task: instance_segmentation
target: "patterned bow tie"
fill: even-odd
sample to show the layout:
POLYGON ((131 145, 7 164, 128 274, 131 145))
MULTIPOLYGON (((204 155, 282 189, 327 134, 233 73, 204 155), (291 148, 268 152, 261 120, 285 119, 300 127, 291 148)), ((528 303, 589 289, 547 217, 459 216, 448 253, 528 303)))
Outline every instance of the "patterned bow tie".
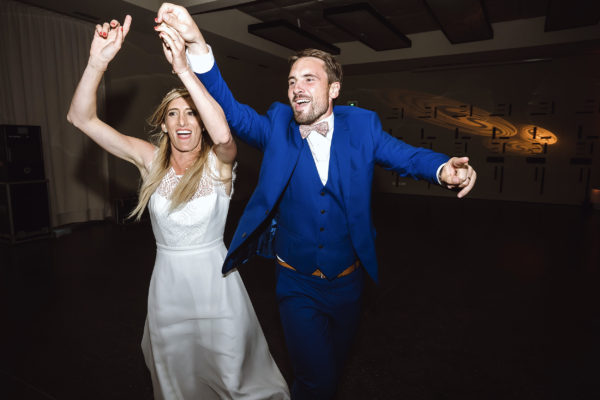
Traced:
POLYGON ((300 125, 299 128, 302 139, 304 139, 313 131, 315 131, 325 137, 326 137, 327 133, 329 129, 327 121, 323 121, 312 125, 300 125))

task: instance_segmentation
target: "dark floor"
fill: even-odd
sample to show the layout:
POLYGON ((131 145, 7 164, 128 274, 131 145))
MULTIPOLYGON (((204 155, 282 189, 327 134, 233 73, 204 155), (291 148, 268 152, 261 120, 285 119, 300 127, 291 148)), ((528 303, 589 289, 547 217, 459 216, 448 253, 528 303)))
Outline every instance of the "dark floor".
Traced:
MULTIPOLYGON (((600 399, 600 211, 577 207, 391 195, 380 195, 373 198, 381 281, 379 286, 367 284, 360 331, 339 389, 338 400, 345 399, 600 399)), ((154 257, 154 243, 149 224, 122 225, 105 222, 75 226, 72 233, 56 238, 0 247, 0 399, 152 399, 151 386, 139 345, 146 311, 146 295, 154 257)), ((257 260, 240 270, 274 355, 285 377, 292 379, 274 299, 274 277, 272 263, 257 260)), ((241 213, 242 204, 232 203, 227 237, 241 213)))

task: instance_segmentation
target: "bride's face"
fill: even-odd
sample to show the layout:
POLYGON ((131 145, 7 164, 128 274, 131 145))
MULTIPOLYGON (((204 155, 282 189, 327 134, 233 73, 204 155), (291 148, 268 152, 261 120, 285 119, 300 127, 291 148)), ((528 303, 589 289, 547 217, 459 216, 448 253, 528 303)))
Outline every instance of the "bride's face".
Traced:
POLYGON ((164 121, 162 125, 162 129, 167 132, 169 137, 172 151, 181 153, 194 152, 199 152, 201 147, 202 124, 191 98, 180 97, 173 100, 169 103, 164 121))

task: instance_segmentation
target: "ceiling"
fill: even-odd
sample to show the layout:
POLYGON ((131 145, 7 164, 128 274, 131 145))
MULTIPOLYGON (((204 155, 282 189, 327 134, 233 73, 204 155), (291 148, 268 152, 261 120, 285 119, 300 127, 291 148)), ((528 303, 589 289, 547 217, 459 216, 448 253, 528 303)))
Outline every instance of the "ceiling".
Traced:
MULTIPOLYGON (((266 64, 278 60, 284 60, 293 52, 292 48, 321 47, 337 54, 347 73, 375 72, 408 69, 439 68, 486 63, 519 62, 578 54, 600 54, 600 1, 594 0, 308 0, 301 1, 282 0, 182 0, 210 42, 218 44, 218 52, 239 58, 240 53, 254 57, 256 62, 266 64)), ((161 2, 157 0, 104 0, 97 2, 74 0, 21 0, 23 2, 95 23, 130 13, 134 20, 134 31, 152 33, 153 19, 161 2)))

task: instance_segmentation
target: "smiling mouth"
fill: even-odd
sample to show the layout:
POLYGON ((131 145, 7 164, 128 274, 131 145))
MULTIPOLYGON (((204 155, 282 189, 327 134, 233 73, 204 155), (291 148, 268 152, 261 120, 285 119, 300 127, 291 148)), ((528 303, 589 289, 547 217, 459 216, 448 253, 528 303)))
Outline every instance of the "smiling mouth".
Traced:
POLYGON ((192 134, 191 130, 179 130, 175 133, 179 136, 188 136, 192 134))
POLYGON ((310 99, 306 98, 295 98, 294 100, 295 106, 298 110, 299 109, 306 105, 310 103, 310 99))

